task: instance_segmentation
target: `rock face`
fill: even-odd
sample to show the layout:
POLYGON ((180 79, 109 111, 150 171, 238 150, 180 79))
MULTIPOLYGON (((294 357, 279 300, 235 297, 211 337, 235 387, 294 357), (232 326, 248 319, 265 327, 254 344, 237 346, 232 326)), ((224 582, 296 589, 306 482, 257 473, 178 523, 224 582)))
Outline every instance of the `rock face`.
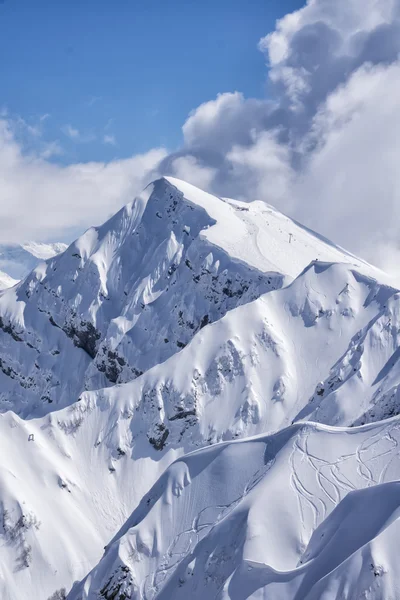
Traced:
MULTIPOLYGON (((328 531, 348 492, 394 481, 400 473, 397 453, 400 373, 397 362, 400 325, 400 295, 385 275, 260 202, 247 204, 214 197, 175 179, 160 179, 100 228, 89 230, 61 254, 41 263, 19 284, 0 293, 0 597, 9 600, 58 598, 101 600, 256 597, 311 593, 303 579, 317 584, 327 571, 345 573, 348 555, 335 564, 321 564, 319 574, 306 565, 316 553, 319 531, 328 531), (388 424, 375 422, 393 414, 388 424)), ((373 557, 374 572, 382 573, 391 566, 373 557)), ((352 515, 352 502, 342 509, 352 515)), ((364 591, 353 586, 354 598, 364 591)), ((366 539, 375 544, 371 530, 366 539)))

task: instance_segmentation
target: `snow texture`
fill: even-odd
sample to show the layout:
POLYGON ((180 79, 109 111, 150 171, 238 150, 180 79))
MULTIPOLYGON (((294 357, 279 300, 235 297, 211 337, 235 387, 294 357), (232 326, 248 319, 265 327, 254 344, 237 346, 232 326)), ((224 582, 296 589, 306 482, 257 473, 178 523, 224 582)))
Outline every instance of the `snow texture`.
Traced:
POLYGON ((0 245, 0 268, 15 281, 12 285, 27 275, 32 269, 36 267, 39 262, 53 257, 61 253, 67 248, 66 244, 57 242, 48 244, 35 242, 27 242, 23 244, 0 245))

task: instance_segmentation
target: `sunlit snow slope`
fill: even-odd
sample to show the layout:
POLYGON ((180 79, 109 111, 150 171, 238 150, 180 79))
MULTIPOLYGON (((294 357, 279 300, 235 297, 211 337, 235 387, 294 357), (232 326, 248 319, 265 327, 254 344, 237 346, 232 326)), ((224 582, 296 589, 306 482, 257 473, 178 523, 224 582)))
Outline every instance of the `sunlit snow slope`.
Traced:
MULTIPOLYGON (((259 201, 247 204, 214 197, 176 179, 159 179, 101 227, 90 229, 60 255, 39 264, 21 283, 0 293, 0 597, 5 600, 57 600, 76 583, 69 599, 108 600, 194 598, 317 598, 329 572, 328 600, 340 597, 340 589, 362 595, 364 588, 354 586, 353 566, 346 584, 347 561, 355 561, 369 586, 370 572, 363 545, 374 545, 378 533, 372 528, 356 540, 353 553, 324 562, 317 532, 335 528, 335 515, 358 513, 357 502, 369 504, 368 488, 398 478, 398 419, 377 423, 400 412, 398 355, 400 328, 400 294, 384 274, 259 201), (347 501, 347 492, 361 490, 347 501)), ((391 589, 378 583, 393 563, 373 558, 372 581, 390 597, 391 589)), ((396 516, 392 499, 382 511, 376 507, 376 523, 396 516)), ((382 493, 396 500, 397 486, 388 482, 382 493)), ((383 554, 395 529, 391 526, 382 538, 383 554)), ((344 536, 335 545, 350 547, 344 536)))

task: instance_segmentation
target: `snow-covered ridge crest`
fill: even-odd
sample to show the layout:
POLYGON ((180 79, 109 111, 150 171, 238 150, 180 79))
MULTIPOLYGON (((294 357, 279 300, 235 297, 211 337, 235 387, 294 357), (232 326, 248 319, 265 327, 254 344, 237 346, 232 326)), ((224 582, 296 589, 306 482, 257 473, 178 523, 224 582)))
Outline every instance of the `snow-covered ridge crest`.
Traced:
POLYGON ((327 383, 325 390, 320 382, 329 378, 338 384, 345 379, 341 364, 342 358, 362 340, 365 328, 384 319, 389 306, 399 301, 396 290, 360 275, 349 266, 317 263, 311 265, 290 286, 265 294, 258 299, 230 311, 222 318, 199 331, 182 351, 150 369, 140 377, 126 384, 82 394, 78 409, 101 402, 111 406, 120 406, 121 414, 138 414, 141 418, 131 420, 129 447, 143 441, 160 451, 166 448, 190 449, 201 445, 277 429, 312 412, 314 418, 327 423, 351 424, 369 410, 377 389, 374 381, 386 359, 383 351, 370 368, 368 377, 362 377, 358 365, 351 365, 351 374, 358 383, 357 401, 349 402, 348 395, 343 398, 341 409, 335 413, 320 407, 323 398, 328 409, 336 387, 327 383))
MULTIPOLYGON (((200 233, 215 223, 201 205, 186 200, 181 192, 164 179, 156 182, 102 226, 90 229, 61 255, 40 265, 13 291, 3 293, 0 299, 0 313, 7 329, 13 332, 7 344, 13 347, 11 357, 3 354, 3 374, 15 381, 7 386, 27 405, 70 401, 78 397, 83 389, 92 389, 131 379, 182 349, 201 327, 219 318, 228 310, 257 297, 262 293, 281 286, 284 279, 283 273, 258 272, 252 265, 234 259, 222 248, 209 243, 200 233), (67 361, 76 374, 76 380, 66 388, 63 367, 67 361), (40 381, 41 374, 41 363, 46 365, 45 381, 40 381)), ((217 199, 225 213, 234 213, 229 205, 217 199)))
POLYGON ((19 280, 13 278, 3 271, 0 271, 0 290, 6 289, 12 287, 17 284, 19 280))

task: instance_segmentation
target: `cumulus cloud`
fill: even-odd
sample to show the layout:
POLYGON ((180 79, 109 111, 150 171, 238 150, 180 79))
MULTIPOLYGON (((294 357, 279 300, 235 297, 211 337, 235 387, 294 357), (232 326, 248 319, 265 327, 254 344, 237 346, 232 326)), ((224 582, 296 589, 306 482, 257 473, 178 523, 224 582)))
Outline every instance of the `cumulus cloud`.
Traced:
MULTIPOLYGON (((227 153, 226 160, 232 180, 235 184, 231 192, 237 192, 235 196, 239 199, 255 199, 260 198, 269 203, 277 206, 282 204, 288 196, 292 179, 292 170, 290 164, 290 153, 288 147, 280 143, 277 139, 276 131, 265 131, 253 135, 252 143, 245 146, 236 145, 227 153)), ((224 184, 220 182, 220 188, 224 184)))
POLYGON ((192 155, 183 155, 174 159, 173 164, 173 172, 176 177, 185 181, 188 181, 194 185, 201 188, 206 189, 210 188, 216 176, 217 172, 215 168, 203 164, 192 155))
POLYGON ((260 49, 264 51, 270 66, 269 76, 273 90, 278 98, 281 122, 283 126, 290 128, 292 136, 304 134, 319 107, 336 88, 347 81, 353 72, 368 62, 372 64, 389 64, 398 58, 400 46, 399 0, 340 0, 312 0, 303 8, 278 21, 276 30, 260 41, 260 49))
MULTIPOLYGON (((392 270, 396 262, 393 257, 399 258, 400 244, 399 230, 400 222, 400 175, 398 166, 400 157, 400 122, 398 118, 398 100, 400 92, 400 64, 397 62, 388 66, 366 66, 356 71, 347 83, 332 93, 316 115, 309 136, 313 138, 314 151, 308 156, 302 171, 297 177, 293 191, 297 201, 292 210, 295 216, 304 220, 313 227, 336 239, 347 248, 355 249, 368 259, 392 270)), ((399 266, 395 269, 400 272, 399 266)))
POLYGON ((400 2, 396 0, 323 0, 313 0, 302 9, 278 22, 276 30, 261 41, 260 46, 269 58, 271 83, 278 96, 282 127, 287 131, 287 139, 292 151, 292 165, 295 169, 290 195, 283 204, 294 216, 368 259, 392 270, 396 262, 393 257, 399 254, 398 230, 400 223, 400 180, 397 167, 399 157, 399 121, 397 116, 396 99, 400 90, 400 2))
POLYGON ((265 102, 254 99, 245 99, 240 92, 220 94, 216 99, 202 104, 191 113, 183 126, 184 146, 192 151, 198 148, 213 148, 216 152, 227 153, 233 145, 244 145, 251 144, 253 133, 264 130, 267 124, 265 102))

